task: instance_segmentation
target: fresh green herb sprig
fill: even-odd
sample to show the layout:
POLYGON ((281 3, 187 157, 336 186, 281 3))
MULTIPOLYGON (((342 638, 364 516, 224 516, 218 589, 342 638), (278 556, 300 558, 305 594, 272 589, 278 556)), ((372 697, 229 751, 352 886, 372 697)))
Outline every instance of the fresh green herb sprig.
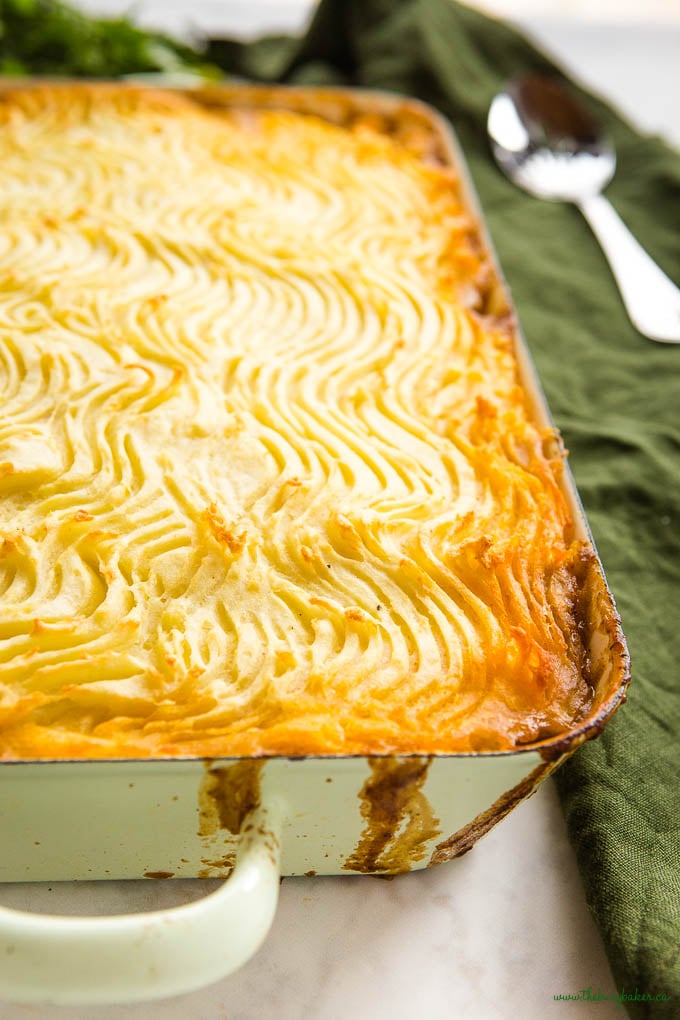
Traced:
POLYGON ((216 66, 205 63, 198 51, 161 33, 147 31, 133 25, 128 18, 107 19, 91 17, 60 0, 0 0, 0 75, 37 75, 98 78, 108 78, 139 73, 162 72, 174 74, 188 72, 210 78, 218 77, 222 74, 216 66))

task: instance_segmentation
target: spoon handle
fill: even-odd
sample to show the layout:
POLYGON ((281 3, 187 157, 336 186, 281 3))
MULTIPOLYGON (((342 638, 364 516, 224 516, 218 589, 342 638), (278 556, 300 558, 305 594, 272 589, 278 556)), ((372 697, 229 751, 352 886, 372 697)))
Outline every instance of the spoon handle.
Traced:
POLYGON ((657 341, 671 343, 680 343, 680 291, 652 259, 633 236, 606 198, 599 194, 577 202, 579 207, 600 243, 616 279, 625 305, 633 323, 644 336, 657 341))

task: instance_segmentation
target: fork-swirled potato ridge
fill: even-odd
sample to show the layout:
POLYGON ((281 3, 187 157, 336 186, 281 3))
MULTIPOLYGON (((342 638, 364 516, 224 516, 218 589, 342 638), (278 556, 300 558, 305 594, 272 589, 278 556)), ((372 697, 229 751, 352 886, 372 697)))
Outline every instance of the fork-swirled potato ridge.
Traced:
POLYGON ((510 329, 474 307, 487 265, 450 170, 424 162, 396 140, 364 123, 341 127, 296 112, 211 111, 180 95, 116 86, 62 85, 9 91, 0 101, 0 754, 7 758, 472 751, 507 749, 565 731, 586 712, 592 696, 579 629, 579 568, 589 551, 573 539, 571 519, 559 487, 560 457, 552 458, 519 385, 510 329))

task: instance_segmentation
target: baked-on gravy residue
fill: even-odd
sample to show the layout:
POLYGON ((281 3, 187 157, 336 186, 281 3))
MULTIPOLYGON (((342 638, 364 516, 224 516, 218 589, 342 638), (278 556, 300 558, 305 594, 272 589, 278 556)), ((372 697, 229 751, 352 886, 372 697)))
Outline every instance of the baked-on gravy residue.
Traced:
POLYGON ((552 772, 560 763, 562 759, 552 762, 547 762, 538 766, 518 784, 498 798, 490 808, 480 814, 470 823, 436 846, 429 861, 428 866, 440 864, 462 855, 469 851, 479 839, 487 833, 517 805, 524 799, 532 794, 540 781, 552 772))
POLYGON ((240 833, 244 820, 249 813, 260 805, 260 781, 263 762, 253 759, 246 759, 227 766, 214 768, 209 763, 199 790, 199 826, 198 833, 206 842, 206 848, 214 851, 213 855, 201 858, 205 868, 199 873, 199 877, 220 877, 228 875, 234 866, 236 851, 236 837, 240 833))
POLYGON ((215 835, 218 829, 226 829, 235 836, 239 833, 245 816, 260 804, 260 775, 263 765, 262 761, 251 759, 237 762, 225 767, 213 768, 209 766, 199 791, 199 836, 215 835))
POLYGON ((361 812, 365 825, 358 844, 343 866, 344 870, 366 873, 396 873, 410 870, 414 863, 425 858, 428 842, 441 833, 438 821, 422 789, 432 759, 420 757, 403 758, 368 758, 371 774, 360 791, 361 812))

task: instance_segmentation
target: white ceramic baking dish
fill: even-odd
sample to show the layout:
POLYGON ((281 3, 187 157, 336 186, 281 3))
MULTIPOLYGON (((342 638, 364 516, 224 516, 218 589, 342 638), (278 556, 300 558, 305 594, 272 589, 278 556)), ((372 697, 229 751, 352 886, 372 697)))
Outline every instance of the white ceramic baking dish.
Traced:
MULTIPOLYGON (((624 697, 629 677, 628 655, 616 610, 597 558, 586 564, 584 615, 594 697, 589 714, 569 734, 512 752, 418 756, 334 757, 192 760, 0 762, 0 882, 223 876, 227 881, 204 899, 164 911, 112 917, 59 917, 0 909, 0 999, 92 1004, 151 999, 187 992, 225 976, 248 959, 265 937, 274 916, 281 874, 389 874, 427 867, 460 856, 584 742, 598 733, 624 697)), ((273 106, 312 111, 337 121, 366 113, 421 128, 436 157, 454 167, 464 181, 466 197, 498 273, 491 300, 495 314, 512 311, 451 126, 427 106, 395 96, 346 90, 228 87, 199 93, 206 104, 273 106)), ((522 378, 540 425, 555 432, 526 345, 518 334, 517 349, 522 378)), ((593 543, 569 470, 562 482, 581 538, 593 543)))

